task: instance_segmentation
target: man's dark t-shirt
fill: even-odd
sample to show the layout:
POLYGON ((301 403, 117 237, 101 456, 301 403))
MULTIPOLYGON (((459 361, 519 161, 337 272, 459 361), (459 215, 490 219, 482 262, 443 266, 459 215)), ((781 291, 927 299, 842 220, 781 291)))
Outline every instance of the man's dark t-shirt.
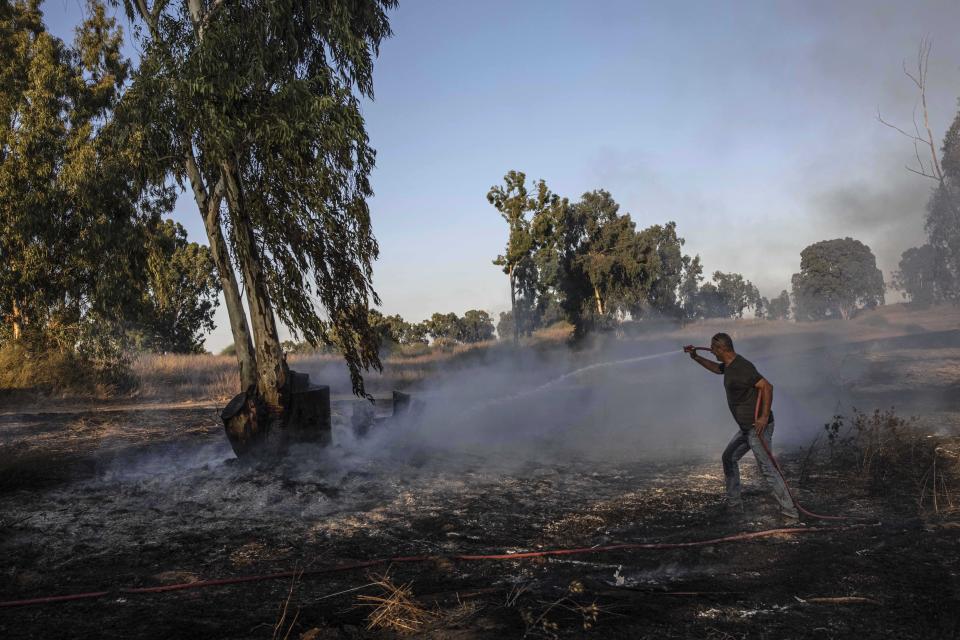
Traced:
MULTIPOLYGON (((752 363, 738 354, 729 365, 719 364, 724 377, 724 385, 730 410, 735 420, 742 429, 749 429, 754 425, 757 400, 759 390, 754 386, 762 377, 752 363)), ((772 424, 774 420, 772 410, 768 421, 772 424)))

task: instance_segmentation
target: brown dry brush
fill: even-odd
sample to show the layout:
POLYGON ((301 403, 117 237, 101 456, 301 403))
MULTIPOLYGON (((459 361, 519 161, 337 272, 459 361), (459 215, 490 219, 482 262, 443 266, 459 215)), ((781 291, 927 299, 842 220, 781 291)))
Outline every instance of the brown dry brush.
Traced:
POLYGON ((406 635, 420 634, 441 629, 446 629, 464 623, 483 607, 475 602, 465 602, 458 597, 456 606, 444 609, 435 602, 432 607, 427 607, 414 596, 411 583, 397 585, 386 572, 382 575, 371 575, 367 577, 371 582, 364 587, 375 587, 379 589, 379 594, 357 596, 358 605, 372 609, 367 617, 369 630, 387 630, 406 635))
POLYGON ((397 586, 387 574, 370 576, 370 581, 381 590, 377 595, 361 595, 357 597, 360 606, 368 607, 372 609, 368 616, 368 629, 386 629, 405 634, 421 633, 429 625, 439 618, 438 612, 427 609, 414 598, 410 583, 397 586))
POLYGON ((919 427, 915 418, 902 418, 891 408, 867 413, 854 409, 852 417, 837 415, 823 427, 826 434, 826 449, 820 452, 819 463, 821 470, 830 470, 841 476, 861 480, 873 495, 914 499, 921 511, 931 510, 938 514, 956 512, 958 505, 956 497, 960 487, 960 437, 934 434, 919 427))

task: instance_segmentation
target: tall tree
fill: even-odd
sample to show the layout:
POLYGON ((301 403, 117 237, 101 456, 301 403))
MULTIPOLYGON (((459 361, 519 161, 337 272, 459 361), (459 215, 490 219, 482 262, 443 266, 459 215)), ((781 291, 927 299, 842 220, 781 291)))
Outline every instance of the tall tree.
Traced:
POLYGON ((826 318, 838 318, 849 319, 858 308, 864 307, 871 308, 884 303, 884 285, 882 273, 876 266, 875 256, 867 245, 849 237, 818 242, 807 247, 802 251, 800 272, 793 275, 792 282, 796 320, 812 320, 826 318))
POLYGON ((452 342, 458 341, 462 330, 460 319, 455 313, 451 312, 446 314, 440 313, 434 313, 429 320, 425 321, 426 328, 430 336, 436 340, 444 340, 452 342))
POLYGON ((629 214, 619 215, 619 206, 606 190, 597 190, 583 195, 580 201, 571 206, 571 223, 577 243, 572 250, 573 290, 588 288, 592 299, 592 311, 596 318, 604 318, 628 311, 648 296, 651 283, 651 263, 657 247, 649 238, 637 234, 634 223, 629 214))
POLYGON ((491 187, 487 194, 487 201, 495 207, 508 225, 508 240, 503 254, 498 255, 493 264, 500 267, 508 277, 510 289, 511 315, 515 325, 513 333, 514 343, 525 331, 532 311, 537 284, 537 270, 533 259, 534 249, 534 236, 531 229, 531 219, 536 208, 538 199, 545 200, 549 193, 543 180, 534 184, 534 195, 529 192, 526 185, 526 175, 522 172, 511 170, 504 177, 504 184, 491 187))
POLYGON ((486 311, 473 309, 465 312, 459 323, 460 327, 459 338, 461 342, 468 343, 476 343, 492 339, 494 336, 494 325, 491 317, 486 311))
MULTIPOLYGON (((913 133, 886 121, 878 113, 878 120, 911 140, 914 148, 914 164, 906 168, 911 172, 932 181, 934 188, 928 204, 925 225, 935 261, 933 270, 928 273, 928 281, 933 287, 929 290, 936 298, 960 302, 960 112, 958 112, 946 133, 939 154, 931 125, 926 95, 928 83, 928 66, 932 43, 929 39, 923 39, 919 46, 915 69, 910 70, 904 64, 903 71, 915 88, 917 95, 917 107, 914 111, 913 133), (918 114, 923 126, 916 121, 918 114)), ((911 261, 921 258, 921 254, 912 254, 911 261)))
POLYGON ((308 0, 294 4, 272 0, 250 0, 239 3, 155 0, 123 0, 129 14, 143 23, 143 60, 129 95, 132 110, 154 116, 148 142, 174 161, 166 170, 189 182, 204 223, 225 296, 244 386, 280 414, 286 401, 287 367, 278 337, 276 318, 312 345, 334 341, 347 362, 355 392, 363 394, 362 370, 380 366, 375 335, 368 323, 368 307, 379 301, 371 285, 371 265, 377 254, 366 200, 371 194, 368 176, 374 161, 360 111, 358 95, 372 97, 372 66, 382 40, 391 34, 386 11, 396 5, 395 0, 308 0), (247 321, 234 272, 234 262, 243 279, 250 316, 247 321), (314 296, 325 310, 327 320, 316 311, 314 296))
POLYGON ((719 296, 725 309, 725 317, 743 318, 745 310, 752 308, 756 310, 760 310, 761 297, 757 288, 748 280, 744 279, 742 275, 737 273, 727 273, 716 271, 712 276, 719 296))
MULTIPOLYGON (((929 302, 960 301, 960 113, 959 111, 944 137, 942 149, 942 168, 941 177, 928 203, 925 225, 929 240, 929 250, 921 248, 923 255, 911 255, 909 261, 913 262, 921 258, 929 262, 927 270, 930 298, 929 302)), ((912 264, 909 269, 920 265, 912 264)))
POLYGON ((684 264, 678 296, 683 312, 684 319, 689 320, 697 319, 700 315, 700 309, 698 303, 698 299, 701 283, 703 279, 703 267, 699 255, 692 257, 684 256, 684 264))
POLYGON ((213 262, 208 247, 187 241, 186 231, 180 224, 166 219, 148 235, 148 254, 146 262, 146 285, 143 292, 139 326, 143 348, 155 351, 181 353, 203 353, 203 334, 214 329, 213 314, 218 304, 219 282, 215 275, 213 262))
POLYGON ((172 194, 161 186, 149 189, 140 178, 136 151, 112 135, 115 110, 130 67, 120 54, 121 32, 99 3, 88 4, 88 18, 79 26, 74 46, 68 46, 45 30, 38 0, 2 4, 0 15, 0 51, 4 51, 4 64, 0 72, 0 107, 4 120, 0 135, 0 314, 8 319, 12 339, 28 338, 41 346, 80 351, 107 366, 121 356, 123 320, 129 317, 144 286, 146 229, 172 206, 172 194))
POLYGON ((766 318, 772 320, 787 320, 790 316, 790 309, 791 303, 789 294, 786 290, 782 290, 779 296, 769 301, 766 307, 766 318))
POLYGON ((899 264, 899 270, 893 273, 893 286, 900 290, 916 306, 927 306, 951 299, 951 292, 956 288, 948 278, 949 272, 945 268, 944 261, 937 248, 929 244, 911 248, 903 252, 899 264))
POLYGON ((677 234, 676 223, 671 221, 663 225, 653 225, 640 232, 642 245, 654 245, 655 251, 651 256, 650 270, 651 282, 647 295, 636 316, 646 310, 650 310, 661 316, 679 318, 683 316, 684 297, 689 291, 681 289, 685 281, 694 280, 702 274, 702 268, 699 263, 699 256, 692 258, 681 251, 686 241, 677 234))

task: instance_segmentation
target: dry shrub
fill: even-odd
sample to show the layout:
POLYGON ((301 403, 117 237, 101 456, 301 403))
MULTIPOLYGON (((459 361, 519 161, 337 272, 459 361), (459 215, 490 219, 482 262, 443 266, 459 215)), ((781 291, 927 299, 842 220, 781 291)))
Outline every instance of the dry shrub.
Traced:
POLYGON ((523 589, 508 596, 507 606, 518 608, 526 629, 523 637, 537 636, 555 639, 562 633, 567 636, 573 630, 572 625, 579 626, 582 631, 589 631, 595 626, 601 613, 605 611, 587 592, 585 585, 579 580, 575 579, 569 583, 565 593, 555 601, 549 602, 538 600, 531 606, 517 606, 517 600, 523 593, 523 589))
POLYGON ((127 392, 136 386, 136 380, 123 362, 114 363, 113 367, 104 367, 73 352, 54 349, 31 349, 22 344, 9 343, 0 347, 0 390, 62 395, 82 395, 99 398, 108 398, 119 393, 127 392))
POLYGON ((386 629, 405 634, 415 634, 423 631, 429 625, 437 621, 439 617, 437 612, 426 609, 414 599, 410 583, 400 586, 393 583, 387 574, 380 576, 371 576, 371 582, 382 590, 380 595, 361 595, 357 598, 362 606, 371 607, 372 611, 368 616, 368 629, 386 629))
POLYGON ((917 426, 915 419, 903 419, 892 409, 867 413, 854 409, 852 418, 837 416, 825 426, 828 448, 828 464, 843 475, 853 476, 865 482, 870 491, 876 495, 914 498, 921 509, 929 508, 935 512, 950 511, 956 508, 954 497, 960 488, 960 439, 928 433, 917 426))

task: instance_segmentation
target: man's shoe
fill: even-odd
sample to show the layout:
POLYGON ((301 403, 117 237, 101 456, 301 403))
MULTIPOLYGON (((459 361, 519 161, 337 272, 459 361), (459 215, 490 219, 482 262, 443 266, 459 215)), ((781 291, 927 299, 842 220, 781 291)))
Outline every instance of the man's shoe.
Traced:
POLYGON ((746 515, 744 506, 742 502, 728 502, 725 506, 725 512, 727 516, 733 519, 743 519, 746 515))

